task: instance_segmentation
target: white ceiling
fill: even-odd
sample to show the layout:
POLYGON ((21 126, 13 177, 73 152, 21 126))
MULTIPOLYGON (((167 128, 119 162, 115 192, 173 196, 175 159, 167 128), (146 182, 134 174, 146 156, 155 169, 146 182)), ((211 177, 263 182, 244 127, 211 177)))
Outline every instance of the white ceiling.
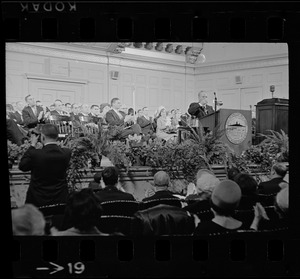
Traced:
MULTIPOLYGON (((174 42, 176 43, 168 42, 163 42, 163 48, 168 44, 173 44, 173 52, 171 53, 166 52, 165 49, 161 51, 156 51, 154 46, 152 50, 148 50, 143 47, 141 48, 134 48, 133 45, 126 47, 125 51, 118 55, 135 56, 139 56, 147 58, 158 58, 177 61, 184 61, 185 56, 184 52, 180 55, 175 53, 174 51, 177 45, 182 45, 184 51, 189 46, 199 50, 203 47, 202 53, 205 55, 206 59, 205 64, 216 64, 220 62, 231 61, 238 61, 252 59, 250 58, 256 59, 260 57, 285 56, 285 58, 288 54, 288 48, 286 43, 206 43, 174 42)), ((71 43, 73 46, 84 47, 85 49, 96 50, 103 52, 111 52, 117 45, 117 43, 111 43, 107 42, 103 43, 95 42, 91 42, 87 43, 71 43)), ((156 42, 152 43, 155 47, 156 42)))

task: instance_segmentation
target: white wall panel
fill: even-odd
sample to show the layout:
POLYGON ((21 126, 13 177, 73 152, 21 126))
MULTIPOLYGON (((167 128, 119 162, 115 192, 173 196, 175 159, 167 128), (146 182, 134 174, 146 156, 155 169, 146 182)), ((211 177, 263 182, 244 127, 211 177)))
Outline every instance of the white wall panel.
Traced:
POLYGON ((44 73, 45 69, 44 67, 44 63, 30 62, 29 63, 28 71, 31 73, 35 73, 39 74, 44 73))
MULTIPOLYGON (((223 90, 218 90, 217 95, 219 100, 223 102, 223 104, 222 108, 233 109, 239 109, 240 107, 240 96, 239 89, 227 89, 223 90)), ((213 105, 212 103, 211 105, 213 105)))
POLYGON ((241 105, 240 109, 247 110, 251 109, 250 108, 250 104, 252 107, 252 109, 254 112, 255 106, 258 102, 262 100, 262 88, 260 87, 255 87, 253 88, 241 88, 240 99, 241 97, 241 105))
POLYGON ((133 81, 133 77, 132 73, 128 73, 122 72, 121 76, 121 80, 124 82, 128 83, 132 83, 133 81))
POLYGON ((159 81, 158 77, 154 76, 149 76, 149 85, 152 86, 159 86, 159 81))
POLYGON ((136 75, 136 83, 139 84, 146 85, 146 83, 147 77, 144 75, 136 75))
POLYGON ((6 69, 9 71, 13 71, 20 72, 24 70, 23 64, 24 66, 24 61, 20 60, 8 59, 6 59, 6 69))
POLYGON ((167 88, 171 87, 171 79, 169 78, 162 78, 161 81, 161 85, 164 87, 169 87, 167 88))

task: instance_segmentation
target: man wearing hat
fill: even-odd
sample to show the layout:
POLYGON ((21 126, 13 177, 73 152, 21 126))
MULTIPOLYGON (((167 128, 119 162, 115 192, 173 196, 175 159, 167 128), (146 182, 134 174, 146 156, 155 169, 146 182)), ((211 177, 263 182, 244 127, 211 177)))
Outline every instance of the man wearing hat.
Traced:
POLYGON ((168 188, 170 184, 170 178, 168 174, 164 171, 158 171, 154 176, 154 180, 155 194, 149 197, 143 199, 142 201, 148 201, 152 200, 170 198, 179 200, 178 198, 174 196, 172 192, 168 191, 168 188))
POLYGON ((211 209, 215 217, 210 221, 204 222, 200 222, 195 230, 194 235, 198 235, 205 234, 222 232, 239 230, 246 229, 245 225, 240 221, 232 217, 236 208, 238 207, 241 197, 241 190, 237 183, 233 181, 229 180, 223 180, 217 185, 215 187, 212 193, 211 200, 211 209))

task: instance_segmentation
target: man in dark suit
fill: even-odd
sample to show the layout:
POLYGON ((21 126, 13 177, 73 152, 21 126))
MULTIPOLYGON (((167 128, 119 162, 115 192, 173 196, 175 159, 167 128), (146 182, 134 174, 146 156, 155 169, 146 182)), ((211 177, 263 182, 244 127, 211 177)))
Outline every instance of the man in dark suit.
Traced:
POLYGON ((153 132, 153 124, 152 117, 151 119, 148 115, 148 109, 149 108, 145 107, 138 112, 139 114, 137 118, 137 124, 139 124, 141 128, 143 134, 145 135, 149 133, 153 132))
POLYGON ((22 115, 24 123, 25 128, 30 129, 30 128, 34 128, 40 123, 45 123, 45 119, 48 117, 47 112, 46 114, 41 106, 36 106, 36 104, 33 96, 29 95, 28 94, 25 98, 26 103, 27 101, 28 106, 25 106, 22 111, 22 115))
POLYGON ((6 119, 6 123, 7 139, 11 141, 13 143, 17 144, 18 146, 22 145, 22 144, 27 137, 22 133, 15 121, 14 121, 7 116, 6 119))
POLYGON ((162 199, 169 198, 175 199, 179 200, 179 198, 175 197, 172 192, 168 191, 168 188, 170 184, 170 178, 168 174, 164 171, 158 171, 154 176, 155 194, 149 197, 144 198, 142 201, 149 201, 164 198, 162 199))
POLYGON ((77 103, 73 103, 71 109, 72 107, 72 111, 70 113, 71 120, 73 121, 77 120, 75 121, 80 121, 79 118, 79 114, 78 116, 79 110, 79 105, 77 103))
POLYGON ((287 183, 284 179, 284 178, 287 173, 287 169, 285 165, 281 163, 277 163, 273 165, 271 171, 271 180, 263 182, 261 182, 258 186, 258 194, 274 194, 280 191, 281 189, 280 184, 283 182, 287 183))
POLYGON ((121 134, 121 138, 125 138, 129 135, 133 135, 135 134, 139 135, 142 133, 141 128, 138 124, 134 124, 130 126, 125 127, 125 118, 126 114, 124 112, 120 111, 121 105, 121 101, 117 98, 113 98, 111 101, 111 105, 112 109, 107 112, 106 115, 106 121, 109 126, 119 126, 123 128, 125 128, 124 129, 121 134))
POLYGON ((31 171, 31 178, 27 194, 25 203, 30 203, 36 206, 41 206, 59 203, 66 203, 68 195, 67 171, 71 157, 71 150, 67 148, 62 148, 57 145, 58 134, 59 132, 57 126, 49 123, 42 126, 41 133, 41 141, 44 145, 42 149, 36 149, 35 146, 40 135, 31 134, 31 146, 24 154, 19 164, 19 169, 22 171, 31 171))
POLYGON ((19 101, 16 104, 16 109, 12 116, 12 119, 19 125, 23 126, 24 124, 22 113, 22 111, 24 107, 24 106, 23 102, 19 101))
POLYGON ((89 120, 90 118, 89 122, 91 122, 95 124, 101 123, 103 122, 101 117, 100 116, 100 109, 98 105, 92 105, 90 109, 89 118, 90 116, 89 120))
POLYGON ((61 100, 57 99, 54 101, 55 109, 51 111, 51 115, 59 115, 70 116, 69 113, 64 110, 64 107, 61 100))
POLYGON ((193 116, 199 119, 208 114, 214 113, 214 110, 212 106, 207 105, 208 101, 207 100, 207 94, 205 91, 201 91, 198 93, 198 97, 199 101, 197 102, 191 103, 188 109, 188 113, 193 116))
POLYGON ((97 196, 101 202, 107 201, 118 200, 135 200, 135 198, 130 194, 122 191, 118 189, 119 175, 118 170, 114 167, 108 167, 103 170, 102 174, 102 178, 105 185, 105 188, 100 190, 96 193, 97 196))

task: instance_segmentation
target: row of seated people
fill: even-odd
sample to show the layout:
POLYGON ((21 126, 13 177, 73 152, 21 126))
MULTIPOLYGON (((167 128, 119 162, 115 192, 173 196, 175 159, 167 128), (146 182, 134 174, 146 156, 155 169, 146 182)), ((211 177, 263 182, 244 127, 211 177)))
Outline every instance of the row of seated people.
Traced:
MULTIPOLYGON (((102 172, 102 179, 107 187, 95 193, 92 189, 86 189, 73 193, 67 202, 62 226, 59 228, 51 227, 51 235, 80 235, 87 234, 108 235, 112 234, 151 235, 163 235, 182 234, 197 235, 249 229, 256 230, 278 228, 285 228, 287 224, 288 198, 288 185, 284 186, 274 197, 274 204, 268 207, 256 202, 251 208, 240 207, 245 191, 246 184, 243 179, 241 185, 229 179, 220 182, 209 170, 202 170, 197 173, 197 189, 203 190, 187 196, 198 195, 198 199, 192 203, 184 203, 190 199, 185 199, 181 206, 175 206, 160 204, 147 209, 140 209, 131 216, 108 216, 103 205, 109 201, 122 200, 135 201, 132 195, 117 189, 118 176, 115 167, 109 167, 102 172), (249 214, 244 215, 245 211, 249 214), (126 223, 124 228, 124 219, 126 223), (112 227, 112 219, 114 219, 112 227)), ((180 199, 167 190, 170 180, 167 173, 160 171, 155 174, 154 181, 156 192, 143 200, 143 204, 155 200, 171 198, 180 199)), ((16 218, 16 224, 21 221, 21 217, 16 218)), ((16 210, 23 209, 13 209, 13 214, 18 215, 16 210)), ((19 229, 15 229, 17 235, 19 229)))
POLYGON ((137 115, 131 107, 126 113, 122 110, 122 105, 120 99, 114 97, 111 101, 111 104, 105 103, 99 105, 92 105, 90 108, 86 103, 81 106, 75 103, 71 105, 70 103, 63 104, 59 99, 55 100, 53 105, 49 108, 43 105, 40 101, 36 101, 32 95, 27 95, 25 99, 27 105, 25 107, 22 101, 17 102, 15 108, 10 104, 7 104, 7 126, 12 125, 17 126, 9 129, 13 143, 20 145, 22 139, 28 135, 28 130, 35 128, 38 124, 51 123, 58 124, 59 121, 69 125, 63 125, 59 128, 63 133, 68 132, 73 126, 74 122, 87 123, 98 125, 99 124, 122 127, 121 139, 130 135, 151 134, 156 132, 158 137, 168 140, 175 137, 176 133, 176 128, 181 120, 181 114, 179 110, 172 109, 168 114, 165 108, 161 106, 155 113, 154 117, 149 117, 147 107, 140 109, 137 115), (18 132, 20 135, 14 135, 18 132), (15 131, 15 129, 20 131, 15 131))

